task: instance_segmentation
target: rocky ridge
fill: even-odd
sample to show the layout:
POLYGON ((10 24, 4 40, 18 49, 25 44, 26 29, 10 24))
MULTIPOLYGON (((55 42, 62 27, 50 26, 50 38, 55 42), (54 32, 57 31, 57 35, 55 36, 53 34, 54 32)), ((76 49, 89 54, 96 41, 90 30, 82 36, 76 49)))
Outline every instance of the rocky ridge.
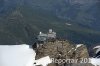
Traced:
POLYGON ((77 58, 77 62, 75 63, 52 63, 47 66, 81 66, 79 65, 84 66, 91 66, 93 65, 89 64, 89 59, 88 61, 89 55, 87 48, 84 44, 79 44, 77 45, 72 43, 66 40, 64 41, 55 40, 57 41, 51 42, 46 42, 42 44, 40 44, 40 45, 36 50, 36 59, 38 59, 46 56, 50 56, 50 58, 59 59, 72 59, 76 60, 77 58), (88 59, 86 60, 87 62, 86 64, 83 60, 83 63, 81 63, 82 61, 82 59, 88 59))

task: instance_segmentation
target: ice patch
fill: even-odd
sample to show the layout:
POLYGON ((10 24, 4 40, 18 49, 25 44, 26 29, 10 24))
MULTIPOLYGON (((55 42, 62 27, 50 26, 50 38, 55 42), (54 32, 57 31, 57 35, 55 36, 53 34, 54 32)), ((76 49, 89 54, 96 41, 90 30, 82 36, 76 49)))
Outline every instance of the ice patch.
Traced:
POLYGON ((46 66, 51 63, 52 63, 52 62, 49 56, 48 56, 41 58, 37 60, 36 61, 35 59, 34 66, 39 65, 46 66))
POLYGON ((79 44, 75 47, 77 48, 81 47, 83 44, 79 44))
POLYGON ((84 44, 79 44, 77 45, 76 46, 75 52, 76 50, 78 50, 76 49, 80 47, 84 44))
POLYGON ((91 64, 93 64, 95 66, 100 66, 100 58, 90 58, 91 64))

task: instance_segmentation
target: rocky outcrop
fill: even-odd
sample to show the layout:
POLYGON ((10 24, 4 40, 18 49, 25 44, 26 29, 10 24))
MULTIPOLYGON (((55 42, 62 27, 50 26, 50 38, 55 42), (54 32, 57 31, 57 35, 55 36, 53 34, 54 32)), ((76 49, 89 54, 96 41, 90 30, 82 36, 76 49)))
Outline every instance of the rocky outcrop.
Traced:
POLYGON ((81 66, 79 65, 83 66, 81 65, 86 66, 91 66, 88 62, 88 60, 89 56, 88 51, 86 46, 82 44, 78 45, 76 45, 66 40, 67 41, 60 41, 56 40, 55 42, 46 42, 42 45, 37 48, 36 53, 36 59, 38 59, 46 56, 50 56, 50 59, 51 57, 53 61, 56 61, 48 65, 49 66, 81 66), (61 62, 61 63, 55 60, 59 60, 59 59, 63 60, 67 60, 70 59, 70 61, 68 61, 65 63, 66 62, 61 62), (87 61, 82 61, 82 60, 86 60, 87 61))

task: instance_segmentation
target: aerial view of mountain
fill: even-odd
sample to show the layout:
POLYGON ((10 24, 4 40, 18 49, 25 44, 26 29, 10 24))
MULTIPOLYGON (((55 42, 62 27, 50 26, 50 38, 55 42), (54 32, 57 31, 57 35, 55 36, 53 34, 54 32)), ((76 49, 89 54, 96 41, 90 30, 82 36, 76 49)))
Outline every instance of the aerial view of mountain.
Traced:
POLYGON ((100 66, 100 0, 0 0, 0 66, 100 66))
POLYGON ((40 31, 43 31, 44 33, 50 29, 52 29, 56 32, 58 37, 62 37, 63 38, 71 41, 77 44, 78 43, 83 43, 87 45, 97 44, 100 43, 100 19, 100 1, 98 0, 0 0, 0 44, 2 45, 15 44, 19 44, 23 43, 32 44, 34 43, 37 36, 40 31))

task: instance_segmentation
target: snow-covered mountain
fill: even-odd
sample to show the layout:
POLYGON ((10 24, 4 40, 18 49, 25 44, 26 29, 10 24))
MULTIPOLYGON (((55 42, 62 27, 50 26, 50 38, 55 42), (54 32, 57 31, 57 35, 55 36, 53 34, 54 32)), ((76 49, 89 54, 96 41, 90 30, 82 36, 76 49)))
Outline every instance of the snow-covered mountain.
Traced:
MULTIPOLYGON (((22 44, 20 45, 0 45, 0 66, 38 66, 36 65, 48 66, 48 64, 53 63, 57 63, 53 61, 55 60, 52 60, 52 58, 49 58, 52 56, 50 55, 43 56, 43 57, 36 60, 36 53, 38 52, 34 52, 36 51, 32 49, 30 45, 22 44)), ((96 66, 99 65, 100 65, 100 58, 94 57, 96 58, 89 58, 90 62, 88 62, 96 66)), ((78 50, 80 51, 84 51, 79 49, 80 48, 81 48, 85 45, 83 44, 79 44, 77 45, 76 46, 76 50, 74 50, 74 51, 78 52, 78 50)), ((99 48, 100 50, 100 46, 96 46, 95 48, 99 48)), ((41 53, 39 51, 37 55, 41 53)), ((72 50, 69 54, 72 52, 73 52, 73 49, 72 50)), ((56 53, 56 52, 57 51, 53 52, 56 53)), ((46 49, 45 51, 47 52, 46 49)), ((83 49, 85 49, 84 47, 83 49)), ((82 65, 81 63, 80 65, 82 65)), ((55 64, 54 66, 56 66, 55 64)), ((90 64, 89 66, 91 66, 90 64)))

